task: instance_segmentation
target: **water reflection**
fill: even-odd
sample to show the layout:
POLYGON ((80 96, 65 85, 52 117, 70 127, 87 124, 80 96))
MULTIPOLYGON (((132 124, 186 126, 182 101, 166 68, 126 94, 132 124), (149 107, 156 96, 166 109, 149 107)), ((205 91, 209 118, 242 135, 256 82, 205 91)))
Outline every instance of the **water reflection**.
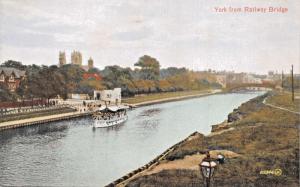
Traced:
POLYGON ((157 128, 157 127, 159 124, 159 119, 145 119, 147 120, 138 121, 137 124, 139 126, 149 130, 149 129, 153 129, 157 128))
POLYGON ((31 126, 16 128, 18 129, 9 129, 2 131, 0 131, 0 142, 7 142, 11 139, 17 137, 15 136, 24 137, 36 136, 39 135, 39 136, 46 135, 47 133, 48 136, 52 134, 53 135, 57 138, 63 137, 67 134, 61 132, 67 131, 68 127, 69 129, 68 125, 64 124, 55 123, 53 122, 54 123, 43 124, 31 126), (59 136, 56 135, 59 134, 59 136))
POLYGON ((50 132, 50 135, 53 133, 61 132, 67 130, 69 128, 68 125, 58 125, 54 123, 50 123, 52 124, 45 124, 47 125, 42 124, 38 126, 37 131, 36 133, 30 135, 40 134, 38 135, 49 134, 50 132))
POLYGON ((161 113, 162 109, 160 108, 152 108, 154 109, 150 109, 142 111, 139 115, 141 117, 151 117, 156 115, 160 115, 158 114, 161 113))
POLYGON ((93 128, 95 127, 92 128, 93 132, 98 131, 103 131, 107 132, 114 131, 120 131, 122 128, 126 123, 126 122, 112 126, 103 128, 93 128))
POLYGON ((159 124, 160 120, 160 115, 163 111, 162 108, 146 108, 140 112, 137 116, 136 123, 137 126, 145 129, 146 130, 155 130, 159 124))

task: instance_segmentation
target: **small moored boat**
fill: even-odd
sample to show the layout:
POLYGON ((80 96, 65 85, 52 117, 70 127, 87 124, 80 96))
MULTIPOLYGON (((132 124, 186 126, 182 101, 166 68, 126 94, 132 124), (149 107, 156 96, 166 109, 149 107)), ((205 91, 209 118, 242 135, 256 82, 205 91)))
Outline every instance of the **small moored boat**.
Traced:
POLYGON ((93 115, 94 123, 93 127, 95 128, 102 127, 108 127, 120 124, 125 122, 128 118, 126 109, 130 108, 129 107, 121 105, 117 106, 103 106, 98 109, 93 115))

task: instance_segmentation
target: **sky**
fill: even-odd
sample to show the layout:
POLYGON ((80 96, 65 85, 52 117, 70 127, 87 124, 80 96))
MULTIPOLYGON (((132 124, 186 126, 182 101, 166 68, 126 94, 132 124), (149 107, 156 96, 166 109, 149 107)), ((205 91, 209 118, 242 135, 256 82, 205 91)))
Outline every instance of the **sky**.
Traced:
POLYGON ((134 64, 142 56, 146 54, 156 58, 160 63, 162 68, 171 67, 184 67, 195 70, 213 69, 218 71, 225 70, 240 72, 251 72, 264 74, 271 70, 289 73, 292 63, 299 74, 300 56, 300 0, 294 0, 63 0, 0 0, 0 63, 10 59, 20 61, 24 64, 40 64, 49 65, 58 64, 59 51, 65 51, 68 63, 73 50, 82 51, 84 65, 91 56, 94 60, 95 66, 101 69, 108 65, 117 65, 134 68, 134 64), (246 6, 259 8, 270 7, 281 7, 288 8, 287 13, 233 12, 228 13, 229 7, 242 8, 246 6), (227 12, 216 12, 215 7, 226 8, 227 12))

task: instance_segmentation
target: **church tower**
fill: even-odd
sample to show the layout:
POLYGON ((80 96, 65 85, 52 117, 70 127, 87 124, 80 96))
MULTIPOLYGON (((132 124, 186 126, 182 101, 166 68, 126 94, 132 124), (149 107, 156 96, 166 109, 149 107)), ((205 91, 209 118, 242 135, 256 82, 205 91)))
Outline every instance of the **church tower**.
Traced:
POLYGON ((61 52, 60 50, 59 55, 59 65, 60 67, 66 64, 66 57, 65 52, 61 52))
POLYGON ((73 51, 71 54, 71 63, 74 64, 81 66, 82 66, 82 56, 80 52, 78 51, 73 51))
POLYGON ((90 57, 88 61, 88 68, 91 69, 94 67, 94 63, 92 58, 90 57))

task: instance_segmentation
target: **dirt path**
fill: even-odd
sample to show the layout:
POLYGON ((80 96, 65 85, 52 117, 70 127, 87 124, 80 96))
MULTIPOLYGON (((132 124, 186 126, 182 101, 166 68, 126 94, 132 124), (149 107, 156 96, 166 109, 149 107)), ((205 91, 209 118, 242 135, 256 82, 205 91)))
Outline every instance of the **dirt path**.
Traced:
POLYGON ((137 107, 140 106, 145 106, 149 105, 162 103, 167 102, 180 100, 184 99, 193 98, 204 96, 211 95, 221 92, 221 90, 213 90, 210 92, 198 94, 187 95, 183 96, 173 97, 161 99, 154 100, 142 102, 134 104, 129 104, 127 105, 132 105, 137 107))
POLYGON ((71 112, 69 113, 58 114, 54 115, 46 116, 31 118, 20 120, 11 121, 5 122, 0 123, 0 130, 3 127, 9 126, 22 125, 20 124, 31 123, 41 121, 49 120, 65 117, 76 115, 80 114, 80 112, 71 112))
POLYGON ((274 108, 286 111, 292 113, 300 115, 300 112, 293 111, 286 108, 281 107, 273 105, 273 104, 266 103, 266 99, 267 99, 266 97, 263 101, 263 105, 264 104, 273 108, 274 108))
MULTIPOLYGON (((182 159, 171 161, 162 160, 159 164, 153 166, 148 169, 137 174, 123 182, 117 185, 119 187, 124 187, 127 183, 135 178, 160 172, 160 171, 165 170, 180 169, 184 169, 199 170, 199 163, 207 156, 203 154, 193 154, 195 155, 190 155, 186 156, 182 159)), ((214 150, 210 152, 212 158, 217 158, 217 155, 221 153, 222 154, 227 158, 235 158, 240 156, 242 156, 238 154, 231 151, 225 150, 214 150)))
MULTIPOLYGON (((199 163, 204 159, 206 155, 202 154, 196 154, 192 155, 189 155, 184 157, 184 159, 182 159, 171 161, 166 161, 161 163, 155 167, 145 172, 144 175, 148 175, 150 174, 157 173, 163 170, 176 169, 186 169, 199 170, 199 163)), ((223 150, 212 150, 214 151, 210 151, 211 157, 216 158, 218 154, 222 153, 225 157, 226 158, 231 158, 238 157, 239 155, 231 151, 223 150)))

